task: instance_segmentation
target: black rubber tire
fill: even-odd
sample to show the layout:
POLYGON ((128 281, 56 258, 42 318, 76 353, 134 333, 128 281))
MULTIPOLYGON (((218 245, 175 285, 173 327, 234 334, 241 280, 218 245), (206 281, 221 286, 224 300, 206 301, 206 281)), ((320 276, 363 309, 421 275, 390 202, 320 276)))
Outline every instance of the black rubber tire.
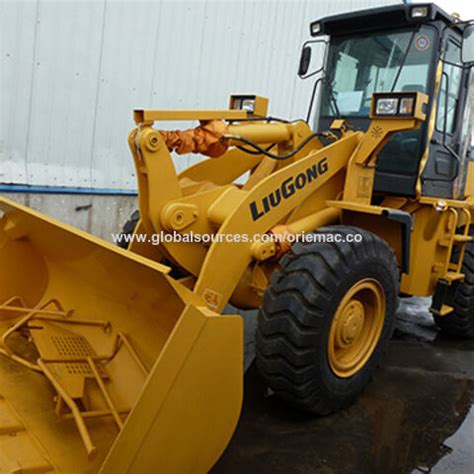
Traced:
MULTIPOLYGON (((135 210, 129 219, 123 226, 121 234, 124 235, 132 235, 140 219, 140 214, 139 210, 135 210)), ((124 239, 120 239, 117 244, 120 248, 127 249, 130 243, 124 239)))
POLYGON ((335 242, 324 242, 298 243, 280 260, 281 268, 272 275, 271 285, 265 292, 263 304, 259 312, 256 340, 256 353, 258 369, 269 387, 282 399, 294 406, 319 415, 327 415, 348 406, 369 382, 393 333, 399 286, 399 271, 394 253, 385 241, 372 233, 358 228, 345 226, 334 226, 319 229, 316 233, 339 235, 344 239, 350 234, 362 234, 361 243, 335 242), (384 325, 378 344, 366 364, 351 377, 341 378, 331 370, 327 353, 329 332, 335 312, 342 298, 353 285, 364 278, 375 278, 384 289, 386 300, 386 311, 384 325))
MULTIPOLYGON (((465 279, 448 291, 447 303, 454 308, 453 312, 445 316, 434 316, 435 321, 442 332, 448 335, 461 338, 474 338, 474 242, 467 242, 461 271, 465 274, 465 279)), ((453 253, 453 261, 457 262, 459 257, 459 247, 457 247, 453 253)), ((470 235, 474 237, 474 229, 470 229, 470 235)))

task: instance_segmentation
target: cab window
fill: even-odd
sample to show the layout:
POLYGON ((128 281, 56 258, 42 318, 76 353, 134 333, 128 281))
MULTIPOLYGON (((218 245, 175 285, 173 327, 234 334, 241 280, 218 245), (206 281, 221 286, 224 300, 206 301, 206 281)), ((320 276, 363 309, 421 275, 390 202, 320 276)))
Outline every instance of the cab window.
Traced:
POLYGON ((461 59, 461 46, 450 39, 447 44, 447 48, 445 53, 445 57, 446 62, 443 67, 443 73, 438 101, 436 125, 437 130, 443 133, 445 129, 447 134, 452 134, 456 127, 456 114, 458 107, 459 96, 461 85, 462 74, 461 59))

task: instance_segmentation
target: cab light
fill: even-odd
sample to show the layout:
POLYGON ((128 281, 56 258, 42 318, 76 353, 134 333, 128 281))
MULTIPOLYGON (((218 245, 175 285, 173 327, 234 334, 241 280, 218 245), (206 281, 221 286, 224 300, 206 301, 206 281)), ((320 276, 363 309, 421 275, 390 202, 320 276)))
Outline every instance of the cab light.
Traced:
POLYGON ((414 18, 423 18, 428 16, 429 12, 429 7, 425 6, 421 7, 413 7, 411 10, 411 17, 414 18))
POLYGON ((322 29, 321 24, 320 22, 315 22, 310 24, 310 32, 311 36, 316 36, 320 34, 322 29))

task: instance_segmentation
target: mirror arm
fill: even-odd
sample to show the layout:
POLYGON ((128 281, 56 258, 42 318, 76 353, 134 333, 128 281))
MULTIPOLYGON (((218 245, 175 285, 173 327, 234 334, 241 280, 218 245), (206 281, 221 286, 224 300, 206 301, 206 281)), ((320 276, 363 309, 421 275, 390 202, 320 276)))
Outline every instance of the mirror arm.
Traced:
POLYGON ((464 70, 465 69, 469 69, 473 67, 474 63, 474 60, 472 63, 464 64, 459 64, 448 61, 440 57, 440 61, 444 64, 454 66, 464 70))
POLYGON ((313 88, 311 96, 308 110, 306 120, 308 124, 311 117, 311 115, 312 111, 318 85, 322 82, 324 76, 320 76, 315 82, 313 86, 313 88))
MULTIPOLYGON (((462 69, 468 69, 474 67, 474 61, 467 63, 463 63, 461 60, 461 64, 456 64, 448 61, 444 59, 445 51, 445 44, 449 30, 451 30, 455 27, 466 26, 474 26, 474 20, 468 20, 466 21, 461 21, 453 23, 449 25, 444 26, 441 32, 441 36, 438 50, 439 56, 439 60, 444 64, 453 65, 451 66, 456 66, 462 69)), ((464 37, 462 41, 464 42, 464 37)))

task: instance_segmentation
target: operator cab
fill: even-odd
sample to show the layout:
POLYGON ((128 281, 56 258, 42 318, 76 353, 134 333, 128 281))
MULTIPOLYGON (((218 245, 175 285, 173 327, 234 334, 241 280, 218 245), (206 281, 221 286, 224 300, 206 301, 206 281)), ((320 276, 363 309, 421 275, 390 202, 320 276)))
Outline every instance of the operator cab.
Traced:
MULTIPOLYGON (((471 138, 471 106, 469 97, 470 69, 461 62, 461 49, 465 23, 456 23, 456 19, 433 4, 397 5, 327 17, 311 24, 311 36, 330 36, 320 77, 316 81, 315 131, 328 130, 334 118, 343 118, 356 129, 367 130, 370 120, 369 116, 372 94, 376 92, 422 92, 430 96, 426 120, 418 129, 394 134, 378 156, 374 187, 375 193, 414 197, 417 193, 418 175, 421 168, 421 195, 451 198, 462 198, 471 138)), ((309 63, 310 52, 307 48, 324 40, 319 38, 305 44, 299 75, 309 63)))

